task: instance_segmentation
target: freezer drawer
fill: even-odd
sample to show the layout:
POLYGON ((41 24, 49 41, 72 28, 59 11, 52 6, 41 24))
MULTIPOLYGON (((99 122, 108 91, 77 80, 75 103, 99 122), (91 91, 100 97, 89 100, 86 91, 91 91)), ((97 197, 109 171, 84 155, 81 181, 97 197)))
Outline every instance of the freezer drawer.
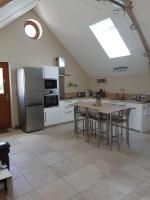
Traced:
POLYGON ((38 105, 36 106, 30 106, 26 107, 26 130, 24 131, 29 132, 30 132, 43 129, 44 127, 44 109, 43 105, 38 105))

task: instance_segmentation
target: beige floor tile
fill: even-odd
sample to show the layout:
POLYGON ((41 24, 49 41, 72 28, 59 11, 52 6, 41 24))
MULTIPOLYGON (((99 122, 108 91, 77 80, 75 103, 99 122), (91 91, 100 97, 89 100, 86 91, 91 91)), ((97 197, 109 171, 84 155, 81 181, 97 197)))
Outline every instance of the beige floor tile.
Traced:
POLYGON ((127 195, 128 194, 131 192, 142 183, 140 180, 134 177, 129 175, 128 173, 118 170, 115 170, 117 171, 108 176, 105 180, 106 181, 110 184, 115 187, 119 190, 123 192, 123 193, 127 195))
POLYGON ((43 186, 58 179, 59 177, 58 175, 49 168, 45 169, 41 169, 35 172, 30 173, 25 175, 26 178, 30 184, 31 184, 33 188, 37 188, 41 186, 43 186))
POLYGON ((63 180, 59 180, 57 181, 40 188, 37 190, 41 197, 45 200, 55 200, 53 199, 60 200, 66 200, 72 197, 73 196, 77 193, 71 186, 64 181, 63 180))
POLYGON ((96 154, 95 154, 90 151, 86 151, 88 152, 84 152, 79 154, 75 156, 70 157, 71 160, 79 164, 84 167, 85 166, 89 164, 94 163, 100 159, 100 157, 96 154))
POLYGON ((108 150, 103 150, 101 154, 103 155, 104 160, 108 162, 112 165, 117 168, 120 167, 124 166, 131 163, 131 162, 135 162, 133 161, 135 160, 126 155, 121 152, 110 151, 108 150))
POLYGON ((67 200, 82 200, 77 196, 79 195, 76 195, 74 196, 67 200))
POLYGON ((86 151, 87 150, 83 144, 84 143, 78 143, 76 144, 62 148, 60 151, 65 155, 68 157, 74 156, 81 153, 86 151))
POLYGON ((136 189, 131 193, 122 200, 150 200, 150 181, 148 184, 147 182, 145 183, 136 189))
POLYGON ((22 176, 23 177, 21 177, 14 179, 13 184, 13 190, 14 196, 15 198, 25 194, 29 192, 33 191, 33 188, 26 179, 22 176))
POLYGON ((51 164, 51 169, 54 171, 61 177, 65 176, 79 169, 80 168, 82 167, 77 163, 74 162, 70 159, 65 159, 65 160, 58 162, 52 165, 51 164))
POLYGON ((37 170, 45 168, 48 168, 48 165, 43 162, 42 160, 38 159, 31 159, 33 160, 24 161, 17 164, 16 165, 16 166, 23 175, 26 174, 37 171, 37 170))
POLYGON ((28 148, 29 151, 34 155, 39 158, 41 158, 41 157, 50 153, 54 151, 52 148, 45 146, 45 144, 44 144, 40 146, 32 147, 28 148))
MULTIPOLYGON (((11 132, 4 134, 0 134, 0 140, 7 141, 11 143, 10 164, 15 184, 15 194, 16 192, 16 185, 20 185, 17 188, 20 200, 33 199, 39 200, 40 194, 38 197, 34 188, 34 192, 30 191, 32 187, 31 183, 37 187, 42 184, 41 188, 45 188, 47 185, 43 186, 43 184, 47 184, 51 186, 46 191, 47 195, 50 189, 51 197, 52 197, 56 194, 59 200, 63 198, 63 200, 118 200, 149 200, 149 182, 147 185, 141 186, 141 181, 150 181, 150 134, 144 134, 132 132, 130 135, 131 147, 128 149, 126 145, 122 145, 120 152, 117 152, 114 147, 113 151, 109 151, 104 144, 99 148, 97 148, 95 140, 90 139, 90 143, 85 143, 85 139, 81 134, 78 139, 74 136, 73 129, 74 128, 73 123, 70 123, 47 128, 43 130, 29 134, 24 133, 20 130, 12 130, 11 132), (53 172, 55 171, 62 179, 63 184, 58 184, 63 188, 60 196, 56 190, 50 188, 55 188, 55 184, 52 184, 58 181, 54 179, 53 172), (68 194, 66 191, 66 183, 70 190, 74 188, 76 190, 82 190, 82 196, 71 192, 68 194), (39 171, 44 171, 50 167, 50 172, 46 172, 36 173, 39 171), (63 181, 65 177, 69 178, 65 182, 63 181), (120 199, 126 195, 125 199, 120 199), (27 177, 21 177, 22 174, 27 177), (49 175, 53 176, 49 179, 49 175), (136 185, 136 189, 132 187, 136 185), (136 181, 139 180, 139 185, 136 181), (85 167, 82 169, 79 167, 85 167), (53 173, 51 174, 51 169, 53 173)), ((45 198, 47 200, 55 198, 45 198)))
POLYGON ((15 200, 42 200, 38 193, 35 191, 28 193, 24 195, 14 199, 15 200))
POLYGON ((10 169, 13 179, 16 178, 21 177, 19 176, 23 176, 22 175, 18 168, 14 165, 10 165, 10 169))
POLYGON ((67 158, 68 157, 66 157, 62 154, 55 151, 56 152, 52 152, 41 157, 41 158, 46 164, 51 165, 55 163, 63 160, 67 158))
POLYGON ((98 176, 99 177, 104 177, 110 174, 114 168, 114 166, 107 162, 103 160, 99 160, 101 161, 98 161, 95 163, 87 165, 85 168, 93 174, 98 176))
POLYGON ((124 195, 121 191, 118 190, 114 187, 108 184, 103 181, 99 181, 99 182, 86 190, 82 192, 81 191, 80 198, 82 200, 123 200, 121 199, 125 196, 124 195))
POLYGON ((124 171, 128 173, 128 174, 134 177, 144 181, 150 180, 150 170, 147 169, 140 166, 135 163, 133 163, 135 164, 127 165, 121 168, 123 172, 124 171))
POLYGON ((93 175, 88 171, 84 168, 81 169, 69 175, 64 177, 65 180, 69 183, 79 192, 80 192, 86 189, 96 183, 99 179, 97 177, 93 175))
POLYGON ((76 142, 73 138, 69 139, 71 138, 63 138, 63 139, 51 142, 50 146, 55 150, 60 150, 66 147, 74 145, 76 142))
POLYGON ((14 154, 26 151, 27 150, 25 146, 25 145, 18 143, 20 144, 12 145, 11 143, 10 152, 12 154, 14 154))
POLYGON ((31 153, 27 152, 29 151, 24 152, 26 151, 14 154, 11 155, 11 158, 14 164, 15 163, 16 164, 21 162, 30 160, 35 159, 35 155, 34 155, 31 153))

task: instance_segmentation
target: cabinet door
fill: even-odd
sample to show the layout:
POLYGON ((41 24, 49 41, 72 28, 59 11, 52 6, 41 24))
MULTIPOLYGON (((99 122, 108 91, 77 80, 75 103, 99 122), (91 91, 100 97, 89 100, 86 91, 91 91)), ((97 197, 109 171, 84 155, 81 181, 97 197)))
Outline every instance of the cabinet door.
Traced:
POLYGON ((50 79, 48 78, 53 79, 58 79, 59 75, 58 71, 58 67, 56 66, 57 67, 53 66, 45 66, 43 69, 43 77, 46 78, 50 79))
POLYGON ((68 104, 69 105, 65 105, 65 106, 60 108, 60 118, 61 120, 60 121, 62 122, 60 123, 72 121, 74 120, 74 106, 72 106, 68 104))
POLYGON ((70 110, 68 109, 66 110, 62 110, 60 115, 61 117, 61 123, 73 121, 74 119, 74 110, 70 110))
POLYGON ((60 116, 59 107, 53 107, 55 108, 50 108, 44 109, 44 118, 45 124, 44 122, 45 126, 47 126, 54 125, 60 123, 60 116))

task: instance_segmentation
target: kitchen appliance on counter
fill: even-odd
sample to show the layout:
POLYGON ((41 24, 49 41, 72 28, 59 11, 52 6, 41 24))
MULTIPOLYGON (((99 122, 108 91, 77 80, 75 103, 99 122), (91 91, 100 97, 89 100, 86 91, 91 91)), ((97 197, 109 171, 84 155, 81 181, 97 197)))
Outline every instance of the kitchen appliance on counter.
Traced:
POLYGON ((136 100, 139 102, 144 102, 142 103, 150 102, 150 95, 149 95, 140 94, 136 95, 136 100))
POLYGON ((43 98, 44 90, 43 77, 43 73, 42 68, 26 67, 22 67, 17 70, 17 77, 18 95, 19 115, 19 126, 22 130, 26 132, 30 132, 40 130, 44 128, 44 103, 43 98))
POLYGON ((77 97, 86 97, 86 92, 78 92, 77 95, 77 97))
POLYGON ((92 96, 92 91, 90 90, 88 90, 84 93, 86 93, 86 97, 88 97, 92 96))

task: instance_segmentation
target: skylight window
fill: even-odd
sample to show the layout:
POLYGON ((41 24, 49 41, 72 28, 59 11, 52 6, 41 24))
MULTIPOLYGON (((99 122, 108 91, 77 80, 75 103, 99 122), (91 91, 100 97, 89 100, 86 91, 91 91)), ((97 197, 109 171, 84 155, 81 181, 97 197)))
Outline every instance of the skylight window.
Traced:
POLYGON ((131 54, 129 50, 123 40, 120 34, 115 26, 113 22, 109 17, 108 19, 106 19, 90 26, 89 27, 101 45, 107 54, 109 58, 114 58, 126 56, 132 55, 131 54))

